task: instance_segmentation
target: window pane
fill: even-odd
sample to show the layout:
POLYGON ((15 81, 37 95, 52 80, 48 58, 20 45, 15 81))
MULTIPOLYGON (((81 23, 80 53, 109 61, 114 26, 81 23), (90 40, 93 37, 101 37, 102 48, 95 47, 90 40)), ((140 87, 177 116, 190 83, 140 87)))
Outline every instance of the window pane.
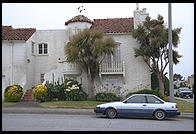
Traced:
POLYGON ((148 103, 159 103, 157 104, 162 103, 161 101, 153 96, 147 96, 148 103))
POLYGON ((42 54, 42 44, 39 44, 39 54, 42 54))
POLYGON ((135 96, 131 97, 128 101, 127 99, 127 103, 146 103, 146 101, 145 96, 135 96))
POLYGON ((47 44, 44 44, 44 54, 47 54, 47 44))
POLYGON ((42 84, 44 81, 44 73, 42 74, 40 74, 40 80, 42 84))
POLYGON ((32 54, 34 54, 34 43, 32 41, 32 54))

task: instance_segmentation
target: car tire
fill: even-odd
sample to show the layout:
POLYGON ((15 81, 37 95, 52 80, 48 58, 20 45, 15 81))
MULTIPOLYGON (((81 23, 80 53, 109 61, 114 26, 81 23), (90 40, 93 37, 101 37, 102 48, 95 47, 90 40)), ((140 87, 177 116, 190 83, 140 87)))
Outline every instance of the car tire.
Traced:
POLYGON ((110 108, 106 110, 106 116, 111 119, 113 119, 117 117, 117 113, 115 109, 111 108, 110 108))
POLYGON ((154 112, 154 116, 153 114, 154 119, 158 120, 162 120, 165 119, 166 115, 165 111, 161 110, 157 110, 154 112))

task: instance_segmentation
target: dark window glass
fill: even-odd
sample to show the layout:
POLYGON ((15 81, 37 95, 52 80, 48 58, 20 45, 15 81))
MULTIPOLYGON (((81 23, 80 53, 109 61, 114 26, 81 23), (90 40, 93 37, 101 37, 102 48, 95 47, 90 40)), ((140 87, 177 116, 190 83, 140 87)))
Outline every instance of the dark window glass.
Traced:
POLYGON ((42 54, 42 44, 39 44, 39 54, 42 54))
POLYGON ((40 74, 40 80, 42 84, 44 81, 44 74, 40 74))
POLYGON ((147 96, 148 103, 154 103, 158 104, 162 103, 160 100, 153 96, 147 96))
POLYGON ((131 97, 131 98, 127 100, 127 103, 146 103, 146 101, 145 96, 135 96, 131 97))
POLYGON ((47 54, 47 44, 44 44, 44 54, 47 54))

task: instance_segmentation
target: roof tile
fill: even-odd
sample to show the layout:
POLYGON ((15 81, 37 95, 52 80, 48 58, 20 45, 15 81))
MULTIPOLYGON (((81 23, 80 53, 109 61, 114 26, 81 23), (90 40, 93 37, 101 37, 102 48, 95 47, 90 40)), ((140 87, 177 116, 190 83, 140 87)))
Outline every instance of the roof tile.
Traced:
POLYGON ((2 26, 2 40, 23 40, 27 41, 33 34, 36 30, 35 28, 19 28, 15 29, 11 27, 13 26, 2 26))
POLYGON ((92 30, 101 30, 105 32, 106 33, 124 33, 131 32, 133 29, 133 18, 110 18, 106 19, 94 19, 94 23, 91 27, 92 30))

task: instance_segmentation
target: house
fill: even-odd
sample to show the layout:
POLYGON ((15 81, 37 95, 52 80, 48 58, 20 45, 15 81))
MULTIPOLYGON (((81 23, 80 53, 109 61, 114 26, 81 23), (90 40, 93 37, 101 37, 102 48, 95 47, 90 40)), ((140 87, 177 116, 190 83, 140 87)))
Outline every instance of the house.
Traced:
POLYGON ((102 91, 106 91, 111 90, 122 96, 129 92, 145 88, 151 88, 151 73, 148 67, 141 57, 135 58, 134 55, 134 48, 138 48, 139 46, 138 42, 130 36, 130 32, 145 20, 145 18, 148 14, 145 9, 140 10, 138 7, 134 12, 134 17, 130 18, 117 18, 97 19, 91 20, 83 15, 76 16, 65 22, 65 29, 47 30, 37 30, 33 28, 14 28, 11 26, 2 26, 2 93, 6 87, 13 84, 19 84, 26 90, 31 88, 39 84, 45 83, 46 81, 53 82, 62 81, 66 78, 72 78, 82 83, 85 91, 87 92, 87 77, 84 71, 74 63, 68 63, 65 61, 64 46, 68 43, 71 36, 86 28, 96 30, 103 30, 106 36, 112 36, 118 45, 115 50, 115 54, 107 56, 99 68, 99 74, 95 81, 95 93, 102 91))
POLYGON ((194 75, 193 73, 190 77, 189 75, 186 81, 186 85, 191 88, 193 87, 194 83, 194 75))

